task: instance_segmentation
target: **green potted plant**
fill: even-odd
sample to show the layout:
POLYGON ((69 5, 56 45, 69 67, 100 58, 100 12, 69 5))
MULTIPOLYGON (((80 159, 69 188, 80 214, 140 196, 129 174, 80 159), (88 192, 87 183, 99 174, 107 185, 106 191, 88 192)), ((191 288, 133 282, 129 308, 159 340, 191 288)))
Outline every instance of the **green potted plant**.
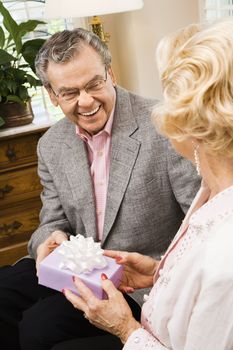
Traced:
POLYGON ((34 30, 40 24, 45 22, 34 20, 30 20, 17 24, 9 12, 0 0, 0 15, 2 15, 3 23, 0 27, 0 113, 0 126, 7 127, 22 125, 30 123, 33 119, 33 115, 30 102, 31 100, 29 89, 33 87, 34 88, 41 85, 40 80, 36 78, 35 72, 34 61, 37 53, 45 40, 37 38, 38 39, 24 40, 26 35, 34 30))

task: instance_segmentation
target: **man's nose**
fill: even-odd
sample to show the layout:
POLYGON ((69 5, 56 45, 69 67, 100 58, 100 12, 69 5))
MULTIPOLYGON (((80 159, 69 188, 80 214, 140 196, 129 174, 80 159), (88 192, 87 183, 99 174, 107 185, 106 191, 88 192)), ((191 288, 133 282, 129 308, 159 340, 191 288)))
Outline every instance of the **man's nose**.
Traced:
POLYGON ((78 100, 78 105, 81 106, 86 106, 90 105, 93 101, 94 98, 88 93, 83 89, 81 91, 80 89, 80 94, 78 100))

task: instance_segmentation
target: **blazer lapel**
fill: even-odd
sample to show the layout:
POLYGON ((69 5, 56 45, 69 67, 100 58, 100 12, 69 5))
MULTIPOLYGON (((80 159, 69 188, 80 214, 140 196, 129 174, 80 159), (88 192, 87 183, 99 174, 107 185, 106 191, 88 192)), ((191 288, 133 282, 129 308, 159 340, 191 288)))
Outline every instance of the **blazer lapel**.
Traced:
POLYGON ((84 225, 87 236, 90 236, 96 239, 96 224, 95 203, 93 193, 93 188, 92 181, 89 169, 88 159, 84 142, 73 132, 72 135, 67 136, 67 140, 65 145, 64 143, 64 153, 63 157, 65 164, 65 170, 67 177, 69 183, 72 190, 73 197, 77 202, 77 206, 84 225))
POLYGON ((140 141, 137 140, 131 137, 132 135, 138 128, 136 120, 132 112, 132 109, 128 93, 124 90, 117 88, 117 99, 114 117, 114 122, 112 131, 111 152, 111 159, 109 179, 107 198, 106 205, 104 228, 102 243, 103 243, 109 233, 112 226, 115 220, 128 184, 140 147, 140 141))

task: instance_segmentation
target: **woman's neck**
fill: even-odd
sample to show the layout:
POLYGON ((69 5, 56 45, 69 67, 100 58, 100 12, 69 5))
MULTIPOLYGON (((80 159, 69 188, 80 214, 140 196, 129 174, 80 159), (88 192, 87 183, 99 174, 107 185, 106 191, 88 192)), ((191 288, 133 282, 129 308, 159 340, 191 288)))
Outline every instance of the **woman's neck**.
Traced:
POLYGON ((201 166, 201 171, 203 179, 208 186, 210 190, 210 199, 227 188, 233 185, 233 163, 228 160, 221 158, 219 159, 215 157, 211 156, 204 156, 201 166))

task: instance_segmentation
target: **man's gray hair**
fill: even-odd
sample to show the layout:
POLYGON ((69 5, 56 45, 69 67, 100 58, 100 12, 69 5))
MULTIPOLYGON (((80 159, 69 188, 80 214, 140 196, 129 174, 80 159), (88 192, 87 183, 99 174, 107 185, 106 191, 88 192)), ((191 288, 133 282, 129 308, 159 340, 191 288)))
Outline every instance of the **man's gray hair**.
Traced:
POLYGON ((49 62, 62 63, 67 62, 75 56, 81 52, 85 45, 90 45, 99 55, 103 63, 108 70, 111 64, 111 54, 109 51, 107 46, 98 36, 91 32, 82 28, 77 28, 73 30, 65 30, 61 32, 57 32, 48 39, 41 48, 38 53, 35 62, 36 72, 45 87, 50 87, 50 84, 47 78, 47 71, 49 62))

